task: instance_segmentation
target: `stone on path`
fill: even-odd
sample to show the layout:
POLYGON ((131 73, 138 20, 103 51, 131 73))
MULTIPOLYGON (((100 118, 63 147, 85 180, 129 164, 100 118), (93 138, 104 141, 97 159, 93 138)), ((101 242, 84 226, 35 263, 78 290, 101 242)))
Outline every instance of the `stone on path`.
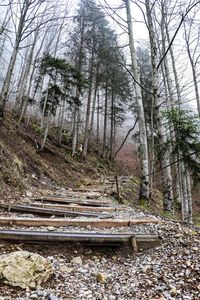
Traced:
POLYGON ((49 260, 37 254, 26 251, 18 251, 9 254, 1 255, 0 258, 0 280, 12 286, 17 286, 26 289, 27 287, 34 288, 38 287, 43 283, 47 281, 53 274, 52 266, 49 260))
POLYGON ((82 261, 81 257, 74 257, 71 261, 71 263, 76 264, 82 265, 82 261))

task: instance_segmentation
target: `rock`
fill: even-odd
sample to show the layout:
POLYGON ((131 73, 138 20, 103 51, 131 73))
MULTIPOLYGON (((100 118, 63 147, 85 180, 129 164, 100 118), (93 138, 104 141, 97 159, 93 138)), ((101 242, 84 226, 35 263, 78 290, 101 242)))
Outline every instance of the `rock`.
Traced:
POLYGON ((142 268, 142 272, 146 273, 150 268, 151 270, 151 266, 149 265, 144 266, 142 268))
POLYGON ((190 267, 191 265, 191 261, 187 260, 186 262, 186 266, 190 267))
POLYGON ((53 274, 52 266, 49 261, 45 258, 37 254, 32 253, 27 251, 17 251, 12 253, 3 255, 0 256, 0 280, 12 286, 17 286, 26 289, 27 287, 34 288, 40 285, 48 280, 53 274))
POLYGON ((32 192, 28 191, 26 191, 26 196, 29 197, 33 197, 33 196, 32 192))
POLYGON ((52 226, 50 226, 46 228, 48 229, 46 230, 51 231, 55 231, 56 228, 52 226))
POLYGON ((41 297, 46 297, 47 296, 47 292, 44 290, 38 290, 36 291, 38 296, 41 297))
POLYGON ((96 274, 96 278, 97 282, 102 284, 107 282, 107 281, 110 276, 104 273, 100 273, 100 272, 96 274))
POLYGON ((178 238, 182 238, 184 235, 180 233, 177 234, 173 237, 178 238))
POLYGON ((192 247, 192 250, 196 252, 197 251, 199 251, 199 247, 192 247))
POLYGON ((115 262, 117 260, 117 256, 115 255, 113 255, 112 258, 115 262))
POLYGON ((48 296, 48 300, 59 300, 59 298, 51 294, 48 296))
POLYGON ((82 265, 82 261, 81 257, 74 257, 71 261, 71 263, 82 265))
POLYGON ((178 293, 178 292, 176 288, 177 287, 173 287, 170 289, 170 293, 173 295, 179 294, 178 293))
POLYGON ((68 267, 64 265, 63 264, 60 268, 61 272, 66 273, 71 273, 73 270, 73 268, 68 267))
POLYGON ((155 287, 155 290, 158 291, 164 291, 166 288, 166 284, 165 283, 161 283, 155 287))
POLYGON ((30 295, 30 299, 38 299, 38 295, 34 293, 35 294, 30 295))

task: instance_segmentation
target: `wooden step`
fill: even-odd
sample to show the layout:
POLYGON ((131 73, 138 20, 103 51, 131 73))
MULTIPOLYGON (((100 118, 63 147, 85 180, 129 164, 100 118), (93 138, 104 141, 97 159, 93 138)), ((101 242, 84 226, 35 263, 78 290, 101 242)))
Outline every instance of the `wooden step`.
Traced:
POLYGON ((60 210, 52 208, 45 208, 28 205, 14 204, 8 205, 10 204, 0 204, 0 208, 7 209, 5 210, 12 211, 16 211, 32 213, 46 215, 52 215, 66 217, 66 216, 71 217, 84 217, 103 218, 110 218, 111 216, 112 215, 104 214, 100 214, 89 212, 78 212, 67 210, 60 210))
POLYGON ((76 226, 83 227, 90 226, 94 228, 97 227, 105 228, 118 227, 125 227, 134 225, 147 224, 157 224, 162 223, 158 220, 154 219, 136 219, 124 220, 102 219, 81 219, 75 218, 77 219, 63 218, 58 219, 40 218, 25 218, 19 217, 15 218, 11 217, 0 217, 0 225, 9 225, 33 227, 36 226, 51 226, 55 227, 76 226))
POLYGON ((56 204, 36 203, 31 203, 31 206, 34 206, 46 208, 50 208, 62 210, 79 211, 83 211, 100 212, 109 211, 107 212, 121 211, 125 211, 126 209, 126 207, 91 207, 83 206, 73 205, 73 206, 69 204, 69 205, 56 204))
POLYGON ((125 243, 129 242, 134 238, 136 242, 158 242, 159 240, 157 235, 133 234, 116 234, 108 233, 110 234, 96 233, 75 233, 55 232, 33 231, 11 230, 0 230, 0 240, 31 242, 61 242, 63 243, 70 242, 89 244, 104 244, 108 245, 114 244, 125 243))
POLYGON ((76 204, 84 206, 92 206, 96 207, 101 206, 111 206, 112 204, 112 202, 97 201, 93 200, 94 201, 90 200, 83 199, 85 200, 79 199, 68 199, 64 198, 50 197, 41 197, 37 198, 34 198, 31 200, 36 201, 47 202, 64 203, 69 203, 76 204))

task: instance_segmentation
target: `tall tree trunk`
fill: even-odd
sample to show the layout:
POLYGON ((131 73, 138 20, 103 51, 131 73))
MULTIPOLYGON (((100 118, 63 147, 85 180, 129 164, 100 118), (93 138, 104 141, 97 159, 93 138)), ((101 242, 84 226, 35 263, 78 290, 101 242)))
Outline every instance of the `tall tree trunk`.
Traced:
POLYGON ((103 134, 103 138, 102 153, 102 157, 104 158, 106 157, 107 145, 107 116, 108 100, 108 83, 106 82, 105 90, 105 94, 104 111, 104 117, 103 134))
POLYGON ((64 117, 65 109, 65 99, 63 99, 62 102, 61 115, 60 122, 59 127, 60 125, 59 134, 59 140, 58 142, 60 146, 62 142, 63 128, 64 117))
POLYGON ((86 159, 88 148, 88 144, 90 132, 90 119, 91 101, 92 93, 93 79, 93 75, 94 57, 94 41, 92 47, 92 52, 90 64, 89 79, 89 89, 88 94, 87 109, 86 114, 85 131, 84 142, 82 156, 83 159, 86 159))
POLYGON ((18 79, 18 83, 17 88, 16 97, 13 110, 14 115, 16 118, 18 117, 18 113, 20 105, 20 103, 22 95, 23 89, 22 89, 24 81, 26 67, 28 56, 28 51, 26 51, 25 57, 20 66, 21 72, 18 79))
POLYGON ((74 109, 73 123, 72 138, 72 156, 74 156, 76 151, 77 139, 77 130, 78 114, 78 106, 75 102, 74 109))
MULTIPOLYGON (((174 55, 173 47, 170 47, 170 53, 172 65, 172 68, 174 76, 175 82, 177 96, 179 109, 180 107, 181 109, 181 94, 179 81, 177 72, 175 60, 174 55)), ((170 43, 170 39, 168 26, 166 20, 165 22, 165 27, 167 39, 168 44, 170 43)))
POLYGON ((115 117, 114 106, 115 98, 114 93, 112 90, 111 105, 111 114, 110 131, 110 160, 113 161, 114 161, 115 155, 115 117))
POLYGON ((36 45, 37 34, 33 42, 30 52, 27 62, 25 70, 24 79, 24 83, 22 89, 22 96, 20 101, 20 105, 18 115, 19 117, 18 122, 18 126, 19 126, 25 113, 26 106, 28 105, 29 95, 27 88, 28 86, 28 78, 30 73, 32 61, 33 59, 34 50, 36 45))
MULTIPOLYGON (((81 91, 80 82, 77 82, 76 91, 75 93, 76 103, 74 103, 74 118, 72 136, 72 155, 73 157, 76 151, 76 147, 78 139, 79 123, 79 113, 80 107, 79 109, 80 103, 80 93, 81 91)), ((80 37, 79 52, 78 57, 77 68, 81 75, 82 70, 82 66, 83 50, 83 45, 84 33, 85 21, 83 16, 81 27, 80 37)))
POLYGON ((130 5, 130 0, 125 0, 127 15, 128 30, 129 38, 130 51, 131 55, 132 69, 134 76, 134 77, 137 82, 135 85, 135 91, 137 103, 138 113, 139 132, 140 146, 140 150, 141 176, 141 180, 139 198, 140 203, 149 201, 149 176, 148 178, 149 170, 149 162, 148 145, 146 125, 145 121, 144 108, 142 99, 142 95, 141 88, 137 83, 140 83, 140 79, 135 49, 133 33, 132 21, 130 5))
POLYGON ((100 137, 100 94, 99 94, 100 92, 98 88, 97 95, 97 132, 96 136, 97 144, 99 143, 100 137))
MULTIPOLYGON (((159 84, 158 79, 157 60, 158 62, 158 52, 155 33, 153 24, 152 15, 152 9, 150 8, 149 1, 145 0, 146 11, 147 15, 147 20, 149 35, 151 51, 152 75, 152 92, 156 109, 155 111, 156 117, 157 129, 159 133, 159 144, 162 149, 162 145, 166 143, 167 139, 166 138, 166 134, 161 118, 161 103, 158 91, 159 84)), ((161 155, 160 158, 162 172, 163 192, 163 205, 164 211, 173 212, 173 188, 171 171, 170 162, 169 151, 167 151, 161 155)))
POLYGON ((182 165, 182 172, 183 176, 182 181, 183 199, 182 204, 182 219, 183 221, 188 223, 192 223, 192 204, 191 187, 190 176, 189 172, 188 167, 183 164, 182 165))
POLYGON ((188 223, 192 223, 193 213, 192 204, 192 200, 191 185, 190 173, 189 172, 188 167, 186 167, 186 176, 187 190, 188 206, 188 223))
POLYGON ((96 77, 95 84, 94 93, 92 106, 91 119, 90 127, 89 136, 89 141, 90 141, 93 134, 94 121, 95 113, 96 102, 98 87, 98 68, 97 66, 96 77))
MULTIPOLYGON (((174 109, 179 107, 174 97, 175 92, 172 85, 172 82, 170 74, 170 70, 168 61, 167 56, 166 56, 163 62, 163 79, 165 83, 166 94, 166 98, 168 105, 169 109, 173 110, 174 109)), ((180 183, 179 162, 178 162, 172 166, 172 171, 174 175, 174 188, 175 186, 174 193, 174 198, 175 198, 177 202, 181 202, 181 195, 182 195, 180 183)), ((165 17, 166 19, 166 14, 164 9, 164 5, 162 5, 162 17, 161 26, 162 46, 162 51, 160 51, 161 57, 166 51, 166 38, 165 31, 166 27, 165 26, 166 22, 165 17)), ((176 139, 176 133, 173 125, 170 130, 170 138, 172 142, 175 137, 176 139)), ((178 161, 178 157, 176 156, 173 158, 178 161)), ((170 148, 170 152, 172 152, 171 146, 170 148)), ((179 89, 179 85, 178 83, 178 87, 179 89)), ((178 102, 180 102, 179 99, 178 102)), ((172 52, 171 55, 173 54, 172 52)))
POLYGON ((4 116, 5 105, 7 101, 8 100, 10 87, 12 75, 14 68, 17 56, 17 52, 18 48, 15 46, 12 52, 12 53, 8 67, 5 79, 3 85, 2 90, 0 94, 0 118, 3 118, 4 116))
POLYGON ((183 23, 184 27, 184 33, 186 44, 187 53, 188 55, 191 67, 193 79, 193 81, 195 92, 197 107, 199 117, 200 119, 200 98, 198 84, 197 76, 197 72, 194 61, 192 55, 192 49, 190 49, 190 42, 187 36, 187 29, 185 23, 185 22, 183 23))

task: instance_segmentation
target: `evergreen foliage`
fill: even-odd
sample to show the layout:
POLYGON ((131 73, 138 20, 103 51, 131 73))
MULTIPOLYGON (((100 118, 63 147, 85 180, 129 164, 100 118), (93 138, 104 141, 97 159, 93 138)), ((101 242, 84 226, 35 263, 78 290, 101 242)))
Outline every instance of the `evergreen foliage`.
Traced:
POLYGON ((173 127, 174 129, 174 134, 173 139, 169 138, 166 145, 163 145, 163 152, 166 148, 171 149, 172 158, 179 157, 181 161, 183 161, 190 171, 195 183, 200 182, 200 142, 199 138, 200 132, 200 128, 199 117, 192 112, 192 111, 176 109, 174 109, 163 112, 163 115, 167 121, 165 126, 168 131, 173 127))

